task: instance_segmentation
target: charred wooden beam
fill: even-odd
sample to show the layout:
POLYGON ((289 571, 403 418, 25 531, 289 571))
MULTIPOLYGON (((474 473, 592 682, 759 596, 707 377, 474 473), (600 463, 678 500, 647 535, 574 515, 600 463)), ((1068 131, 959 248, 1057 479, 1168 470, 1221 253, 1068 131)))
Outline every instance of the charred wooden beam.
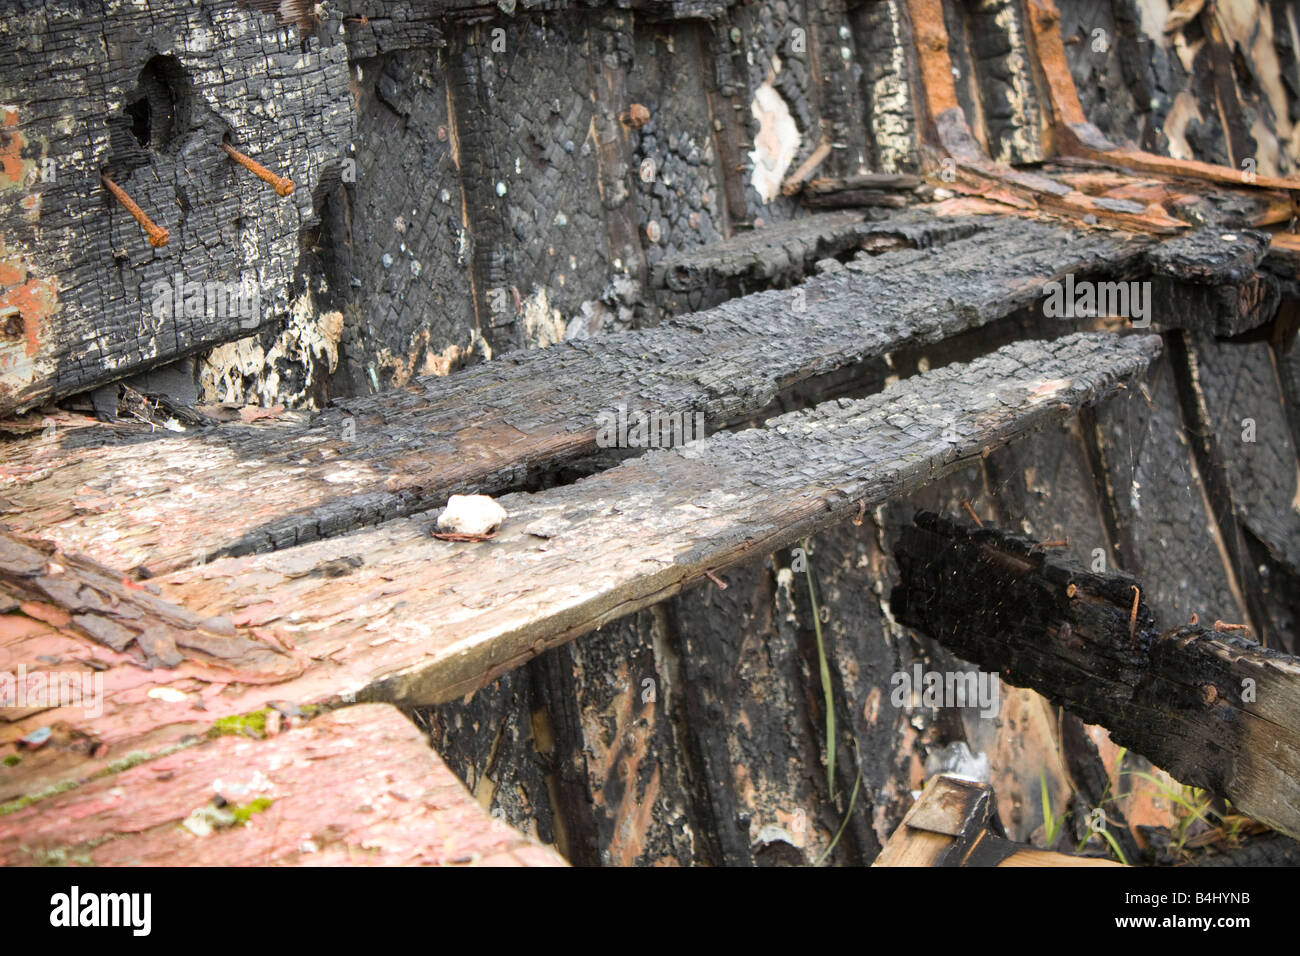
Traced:
POLYGON ((216 556, 278 549, 439 505, 452 493, 493 492, 528 484, 536 475, 598 450, 599 415, 626 409, 702 413, 709 430, 748 419, 798 383, 907 346, 937 342, 1036 302, 1046 283, 1067 274, 1126 274, 1137 264, 1149 241, 1120 234, 1095 233, 1011 219, 934 219, 927 215, 874 225, 881 235, 897 235, 928 248, 884 253, 790 290, 759 293, 651 328, 502 356, 496 361, 376 396, 343 400, 305 426, 283 422, 225 426, 200 432, 118 435, 117 429, 75 430, 11 443, 0 467, 0 488, 13 502, 5 522, 121 568, 158 573, 216 556))
POLYGON ((1272 322, 1281 299, 1277 279, 1259 268, 1270 246, 1270 234, 1254 230, 1226 230, 1221 227, 1206 227, 1166 241, 1148 251, 1146 259, 1153 273, 1152 297, 1160 303, 1158 323, 1162 328, 1188 327, 1188 317, 1197 316, 1195 328, 1220 336, 1237 335, 1272 322))
POLYGON ((1241 811, 1293 837, 1300 833, 1300 661, 1241 637, 1233 630, 1186 624, 1160 633, 1133 577, 1087 572, 1031 541, 994 528, 973 528, 958 520, 922 512, 904 532, 895 550, 901 577, 890 598, 894 614, 903 623, 923 631, 966 660, 999 673, 1010 684, 1032 687, 1089 723, 1105 726, 1116 742, 1146 756, 1178 779, 1229 798, 1241 811))
POLYGON ((652 283, 678 292, 699 288, 742 288, 741 283, 757 286, 774 285, 800 280, 811 273, 817 260, 842 255, 855 249, 870 232, 861 213, 840 213, 805 217, 771 225, 762 229, 739 233, 728 239, 659 260, 653 271, 652 283))
POLYGON ((906 174, 861 174, 846 177, 813 179, 802 187, 801 201, 812 208, 838 208, 871 207, 902 208, 910 202, 906 194, 922 183, 919 177, 906 174))
MULTIPOLYGON (((0 730, 0 747, 57 721, 96 745, 91 758, 67 751, 18 779, 0 770, 0 799, 40 791, 130 752, 158 753, 223 716, 258 710, 270 698, 325 705, 355 698, 416 705, 446 701, 473 691, 544 651, 705 580, 712 571, 764 554, 861 513, 864 508, 919 487, 1001 445, 1117 391, 1159 352, 1158 338, 1081 333, 1048 342, 1019 342, 966 365, 951 365, 911 378, 867 399, 837 401, 775 418, 766 427, 726 433, 640 457, 569 486, 499 499, 511 517, 490 543, 454 544, 432 538, 432 515, 399 519, 368 530, 267 555, 229 558, 154 580, 162 597, 207 618, 229 614, 236 625, 260 630, 312 663, 302 675, 269 688, 221 679, 226 690, 213 694, 210 680, 183 670, 142 672, 128 661, 115 661, 104 682, 135 688, 99 720, 68 706, 17 721, 0 730), (149 685, 176 693, 147 695, 149 685), (183 706, 199 699, 204 710, 183 706)), ((54 638, 41 620, 0 617, 0 633, 35 632, 29 647, 54 638)))

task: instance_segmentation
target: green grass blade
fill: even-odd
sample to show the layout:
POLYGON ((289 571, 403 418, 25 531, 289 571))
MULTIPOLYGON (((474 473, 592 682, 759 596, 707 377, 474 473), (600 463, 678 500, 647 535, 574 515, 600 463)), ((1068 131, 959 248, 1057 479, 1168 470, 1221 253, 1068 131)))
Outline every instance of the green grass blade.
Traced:
POLYGON ((834 777, 836 746, 835 719, 830 671, 825 651, 819 609, 816 596, 807 545, 804 541, 805 567, 818 652, 820 674, 826 710, 826 740, 828 792, 833 800, 835 796, 834 777))

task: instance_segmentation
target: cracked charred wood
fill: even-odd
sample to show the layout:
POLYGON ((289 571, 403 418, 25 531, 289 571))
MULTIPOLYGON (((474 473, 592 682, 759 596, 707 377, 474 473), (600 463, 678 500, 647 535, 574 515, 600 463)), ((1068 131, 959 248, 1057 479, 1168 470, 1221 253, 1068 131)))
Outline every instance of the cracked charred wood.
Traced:
POLYGON ((15 530, 37 534, 114 566, 159 573, 212 557, 279 549, 439 505, 452 493, 493 493, 527 484, 530 477, 598 450, 599 415, 618 409, 702 414, 709 430, 747 419, 802 382, 905 347, 936 342, 1010 314, 1036 301, 1046 283, 1065 274, 1123 274, 1134 267, 1150 240, 1119 233, 1099 233, 1013 219, 945 220, 927 226, 910 217, 896 228, 880 223, 881 235, 898 234, 929 245, 856 260, 835 274, 812 278, 796 289, 758 293, 650 328, 502 356, 496 361, 376 396, 342 400, 305 426, 283 421, 156 436, 86 428, 10 443, 0 470, 0 490, 13 501, 4 520, 15 530))
POLYGON ((738 234, 729 239, 658 260, 652 274, 652 283, 679 292, 695 289, 706 289, 715 294, 729 289, 738 292, 746 282, 758 286, 773 285, 800 280, 810 273, 818 260, 840 256, 855 250, 871 230, 861 214, 841 213, 805 217, 738 234))
POLYGON ((346 48, 331 38, 305 46, 294 31, 275 28, 272 19, 229 4, 142 4, 116 10, 111 18, 83 3, 22 4, 0 36, 0 100, 6 104, 0 143, 6 158, 0 181, 0 306, 16 307, 21 336, 0 335, 0 413, 69 394, 241 337, 287 316, 304 232, 319 215, 319 191, 340 176, 352 123, 346 48), (240 168, 219 148, 224 141, 301 185, 285 200, 240 168), (171 237, 165 247, 152 248, 134 219, 99 185, 103 171, 171 237), (257 299, 231 307, 229 287, 251 285, 256 270, 257 299), (221 288, 219 308, 207 308, 209 283, 221 288))
MULTIPOLYGON (((1051 342, 1019 342, 970 363, 936 369, 861 400, 840 400, 774 418, 763 428, 713 435, 703 441, 646 455, 569 486, 501 498, 510 518, 492 542, 454 545, 431 537, 432 515, 396 519, 372 529, 271 554, 225 559, 154 580, 161 597, 207 618, 229 614, 234 625, 259 630, 310 662, 304 674, 276 685, 274 695, 301 705, 359 699, 416 705, 446 701, 471 692, 542 652, 705 580, 709 574, 861 514, 863 508, 919 487, 1012 439, 1074 414, 1081 405, 1100 400, 1143 371, 1159 350, 1158 338, 1080 332, 1051 342)), ((137 688, 135 694, 111 694, 112 710, 90 722, 75 708, 62 708, 0 730, 7 745, 40 725, 60 721, 104 747, 102 761, 126 751, 156 752, 187 734, 204 732, 217 718, 263 707, 269 690, 223 679, 224 692, 205 695, 206 710, 197 712, 142 694, 144 684, 200 695, 208 683, 196 676, 142 671, 116 658, 104 684, 137 688)), ((40 790, 95 762, 63 756, 15 781, 0 777, 0 799, 40 790)), ((71 654, 77 645, 19 609, 0 619, 10 633, 62 641, 58 653, 71 654)))
POLYGON ((903 532, 895 552, 901 577, 889 601, 898 620, 925 633, 977 666, 997 671, 1009 683, 1033 688, 1088 722, 1105 726, 1117 743, 1144 755, 1178 779, 1229 798, 1240 811, 1288 835, 1300 835, 1300 660, 1239 637, 1234 631, 1189 624, 1159 632, 1133 577, 1088 572, 1025 539, 994 528, 973 528, 955 519, 924 512, 903 532))
POLYGON ((1160 303, 1160 326, 1168 328, 1196 328, 1221 336, 1235 336, 1271 322, 1276 315, 1281 298, 1278 280, 1259 268, 1270 246, 1270 234, 1251 230, 1235 231, 1212 226, 1171 239, 1148 251, 1146 258, 1153 274, 1151 293, 1153 301, 1160 303))

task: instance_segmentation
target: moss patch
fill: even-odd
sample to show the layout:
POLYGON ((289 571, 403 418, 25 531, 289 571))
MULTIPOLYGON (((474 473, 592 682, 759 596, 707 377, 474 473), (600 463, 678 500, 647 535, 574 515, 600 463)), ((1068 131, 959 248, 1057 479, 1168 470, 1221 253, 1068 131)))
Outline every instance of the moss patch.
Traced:
POLYGON ((270 798, 260 797, 244 805, 232 805, 228 807, 234 818, 234 824, 246 824, 253 815, 264 811, 272 806, 273 802, 270 798))
POLYGON ((241 735, 261 738, 265 736, 267 713, 267 708, 241 715, 232 715, 217 719, 207 733, 208 738, 215 738, 232 735, 241 735))

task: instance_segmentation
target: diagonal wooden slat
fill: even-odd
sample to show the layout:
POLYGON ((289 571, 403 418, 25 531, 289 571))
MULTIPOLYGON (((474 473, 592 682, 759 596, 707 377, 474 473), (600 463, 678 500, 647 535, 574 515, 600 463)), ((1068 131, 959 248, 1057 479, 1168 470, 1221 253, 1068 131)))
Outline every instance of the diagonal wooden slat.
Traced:
MULTIPOLYGON (((432 514, 400 518, 372 529, 268 554, 225 559, 155 579, 160 596, 206 618, 221 616, 294 649, 310 664, 301 676, 273 686, 216 683, 106 658, 104 714, 92 720, 70 706, 21 719, 0 730, 0 750, 38 727, 66 723, 70 738, 90 741, 88 760, 68 749, 18 775, 0 769, 0 800, 31 793, 85 774, 128 751, 157 752, 205 731, 220 716, 257 710, 276 698, 304 704, 376 699, 409 705, 442 702, 468 693, 542 651, 665 598, 735 562, 780 548, 891 497, 906 493, 1014 438, 1114 392, 1159 353, 1158 338, 1082 332, 1050 342, 1018 342, 966 365, 947 365, 860 400, 843 399, 775 418, 766 427, 720 434, 682 448, 656 451, 569 486, 501 498, 510 516, 497 538, 484 543, 454 544, 431 538, 432 514)), ((13 613, 0 618, 0 664, 75 653, 76 635, 49 633, 50 625, 13 613)))
POLYGON ((907 347, 935 342, 986 324, 1038 300, 1046 283, 1067 273, 1121 275, 1135 268, 1150 239, 1012 219, 956 219, 919 232, 915 221, 899 226, 905 236, 926 236, 937 244, 950 228, 951 242, 883 254, 790 290, 758 293, 646 330, 618 333, 500 357, 496 361, 390 393, 339 402, 309 424, 229 425, 203 432, 122 436, 106 428, 71 431, 52 441, 36 437, 9 443, 0 466, 0 495, 10 500, 3 520, 14 530, 35 533, 122 570, 140 567, 155 575, 213 557, 282 548, 439 505, 451 494, 519 487, 532 475, 597 451, 598 416, 620 406, 704 414, 709 430, 746 419, 802 381, 907 347))

